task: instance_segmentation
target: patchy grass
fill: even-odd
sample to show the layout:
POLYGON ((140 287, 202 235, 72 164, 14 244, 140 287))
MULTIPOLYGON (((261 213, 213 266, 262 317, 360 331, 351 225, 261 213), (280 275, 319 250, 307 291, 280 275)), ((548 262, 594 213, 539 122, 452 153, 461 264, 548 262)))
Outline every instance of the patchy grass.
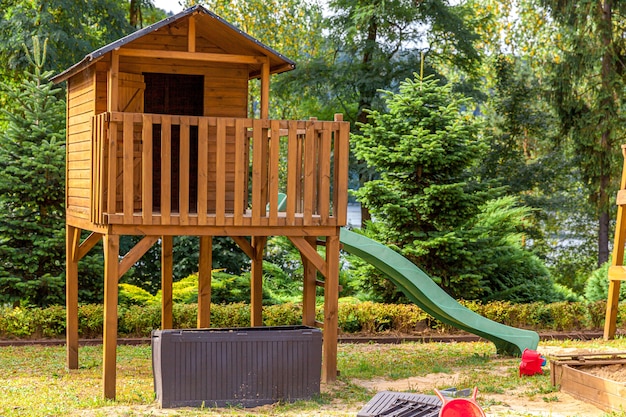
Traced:
MULTIPOLYGON (((409 379, 404 390, 432 394, 435 388, 442 389, 454 386, 461 388, 477 386, 480 392, 479 401, 489 415, 502 415, 491 411, 514 397, 517 401, 537 401, 544 404, 546 409, 557 409, 562 406, 558 391, 550 383, 549 372, 533 377, 520 378, 518 374, 519 359, 498 357, 491 343, 406 343, 397 345, 353 344, 340 345, 338 351, 338 366, 341 372, 338 383, 323 387, 321 396, 313 400, 290 403, 282 403, 250 409, 231 408, 225 409, 184 409, 160 410, 154 399, 151 363, 151 350, 149 346, 122 346, 118 348, 117 401, 102 400, 101 368, 102 346, 80 348, 79 369, 70 371, 65 368, 65 347, 0 347, 0 417, 84 416, 214 416, 221 415, 244 416, 354 416, 378 389, 364 385, 359 381, 381 381, 387 383, 409 379), (410 378, 421 378, 427 382, 422 386, 410 378)), ((610 349, 626 351, 626 340, 619 339, 614 341, 562 341, 542 342, 539 351, 558 348, 596 350, 610 349)), ((538 415, 534 413, 510 411, 506 415, 515 416, 538 415)), ((626 414, 605 414, 616 417, 626 414)))

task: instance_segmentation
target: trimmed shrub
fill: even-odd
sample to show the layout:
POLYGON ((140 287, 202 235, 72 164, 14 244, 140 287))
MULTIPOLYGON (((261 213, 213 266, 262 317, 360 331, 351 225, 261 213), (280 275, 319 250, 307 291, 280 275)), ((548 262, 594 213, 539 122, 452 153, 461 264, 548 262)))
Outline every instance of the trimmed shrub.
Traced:
MULTIPOLYGON (((576 331, 601 329, 604 324, 606 300, 593 303, 573 302, 514 304, 500 301, 486 304, 472 301, 462 301, 463 305, 481 315, 510 326, 541 331, 576 331)), ((344 333, 360 333, 373 334, 381 332, 417 333, 432 331, 441 332, 457 332, 458 330, 435 319, 413 304, 382 304, 370 302, 359 302, 354 299, 346 299, 339 302, 338 321, 340 331, 344 333)), ((65 330, 65 310, 62 305, 45 308, 0 307, 0 338, 8 339, 63 338, 65 330)), ((119 307, 118 333, 123 337, 149 337, 152 330, 161 328, 161 305, 153 304, 145 306, 132 305, 119 307)), ((211 326, 217 328, 250 327, 250 306, 245 302, 226 304, 211 304, 211 326)), ((267 326, 298 325, 302 319, 302 307, 300 303, 285 303, 263 307, 263 324, 267 326)), ((89 304, 78 306, 79 334, 81 338, 101 338, 103 330, 103 305, 89 304)), ((175 303, 173 307, 173 328, 195 328, 197 321, 197 304, 175 303)), ((618 310, 617 326, 621 328, 626 322, 626 307, 618 310)), ((316 320, 323 321, 323 305, 316 305, 316 320)))

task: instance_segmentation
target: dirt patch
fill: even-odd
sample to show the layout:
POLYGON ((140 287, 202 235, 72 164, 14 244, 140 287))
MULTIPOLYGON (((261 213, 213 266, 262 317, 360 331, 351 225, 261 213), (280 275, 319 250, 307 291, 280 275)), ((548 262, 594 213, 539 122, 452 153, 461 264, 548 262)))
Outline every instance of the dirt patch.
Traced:
MULTIPOLYGON (((543 394, 530 395, 523 393, 523 387, 519 391, 506 392, 501 394, 485 393, 479 393, 477 400, 488 416, 516 415, 531 416, 568 417, 574 416, 597 417, 604 416, 605 412, 591 405, 576 399, 566 393, 554 392, 543 394)), ((414 392, 434 395, 433 389, 437 387, 447 387, 470 388, 465 386, 459 387, 459 383, 466 383, 467 379, 458 373, 434 373, 428 375, 397 380, 389 380, 378 378, 367 380, 352 380, 356 384, 376 392, 383 391, 414 392)), ((510 374, 510 366, 494 365, 488 372, 495 376, 510 374)), ((523 379, 519 382, 523 386, 523 379)))

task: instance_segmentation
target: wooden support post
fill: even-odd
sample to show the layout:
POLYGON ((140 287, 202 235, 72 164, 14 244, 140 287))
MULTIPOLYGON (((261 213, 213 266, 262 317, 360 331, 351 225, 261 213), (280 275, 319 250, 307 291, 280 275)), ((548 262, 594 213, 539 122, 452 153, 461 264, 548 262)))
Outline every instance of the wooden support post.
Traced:
POLYGON ((173 304, 172 298, 173 270, 173 237, 164 235, 162 238, 161 271, 162 277, 162 303, 161 326, 162 329, 171 329, 173 326, 172 310, 173 304))
POLYGON ((260 119, 268 119, 269 117, 270 76, 270 64, 269 57, 266 57, 262 65, 261 72, 260 114, 260 119))
POLYGON ((107 399, 115 399, 116 393, 116 363, 117 329, 118 279, 119 235, 114 235, 106 234, 104 237, 104 314, 103 349, 103 375, 104 397, 107 399))
POLYGON ((212 236, 200 236, 198 283, 198 305, 197 328, 206 328, 210 327, 211 286, 212 254, 212 236))
POLYGON ((624 246, 626 242, 626 210, 623 209, 626 204, 626 198, 622 197, 626 194, 626 145, 622 145, 622 154, 625 160, 623 166, 620 188, 617 198, 617 202, 618 206, 616 220, 615 234, 611 264, 609 271, 609 286, 606 315, 605 319, 604 336, 605 340, 614 339, 616 328, 617 315, 619 304, 620 279, 626 278, 622 273, 617 276, 613 276, 612 271, 623 269, 619 267, 624 265, 624 246))
MULTIPOLYGON (((316 322, 315 314, 316 300, 316 287, 317 270, 312 262, 301 252, 301 257, 304 271, 303 294, 303 311, 302 324, 308 326, 315 326, 316 322)), ((305 237, 306 241, 314 248, 316 248, 316 237, 305 237)))
POLYGON ((607 308, 605 320, 604 335, 604 340, 610 340, 614 338, 616 332, 616 328, 617 316, 619 305, 619 296, 621 281, 617 280, 610 280, 609 283, 608 293, 607 308))
POLYGON ((250 307, 251 313, 251 327, 262 326, 262 283, 263 269, 262 265, 263 259, 263 255, 267 237, 263 236, 252 236, 252 245, 254 257, 252 258, 251 271, 251 283, 250 281, 251 303, 250 307))
POLYGON ((110 112, 115 112, 119 111, 119 88, 118 84, 119 80, 119 51, 111 51, 111 61, 107 76, 107 87, 108 93, 107 110, 110 112))
POLYGON ((338 306, 339 284, 339 253, 340 249, 339 232, 338 228, 336 235, 327 237, 326 242, 326 268, 324 292, 324 313, 323 346, 322 381, 326 383, 335 381, 337 376, 337 352, 338 330, 338 306))
POLYGON ((70 369, 78 369, 78 265, 79 257, 80 229, 66 224, 66 355, 67 367, 70 369))

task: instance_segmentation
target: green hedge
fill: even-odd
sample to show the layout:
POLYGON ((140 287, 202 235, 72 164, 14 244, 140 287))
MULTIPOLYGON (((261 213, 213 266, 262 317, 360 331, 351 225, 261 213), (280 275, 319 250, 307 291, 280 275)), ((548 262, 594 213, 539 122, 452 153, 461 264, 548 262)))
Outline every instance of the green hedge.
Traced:
MULTIPOLYGON (((515 304, 504 302, 494 302, 487 304, 460 301, 463 305, 490 319, 511 326, 539 331, 570 331, 599 330, 603 328, 606 304, 603 300, 593 303, 574 302, 515 304)), ((382 332, 412 333, 437 332, 455 332, 455 329, 431 317, 415 305, 381 304, 346 299, 340 301, 338 321, 341 332, 372 334, 382 332)), ((65 309, 59 305, 45 308, 0 307, 0 339, 24 339, 63 338, 65 329, 65 309)), ((160 326, 160 307, 153 305, 120 307, 118 311, 119 319, 118 328, 121 337, 145 337, 160 326)), ((226 304, 215 304, 211 305, 211 322, 213 327, 246 327, 250 325, 249 318, 250 314, 249 305, 242 303, 226 304)), ((268 326, 301 324, 302 306, 296 302, 263 307, 263 323, 268 326)), ((103 306, 90 304, 79 306, 79 334, 81 338, 101 338, 103 327, 103 306)), ((173 308, 173 324, 175 328, 192 328, 196 326, 197 304, 175 304, 173 308)), ((626 311, 622 308, 619 313, 617 326, 626 325, 626 311)), ((318 306, 316 314, 319 321, 323 321, 322 306, 318 306)))

